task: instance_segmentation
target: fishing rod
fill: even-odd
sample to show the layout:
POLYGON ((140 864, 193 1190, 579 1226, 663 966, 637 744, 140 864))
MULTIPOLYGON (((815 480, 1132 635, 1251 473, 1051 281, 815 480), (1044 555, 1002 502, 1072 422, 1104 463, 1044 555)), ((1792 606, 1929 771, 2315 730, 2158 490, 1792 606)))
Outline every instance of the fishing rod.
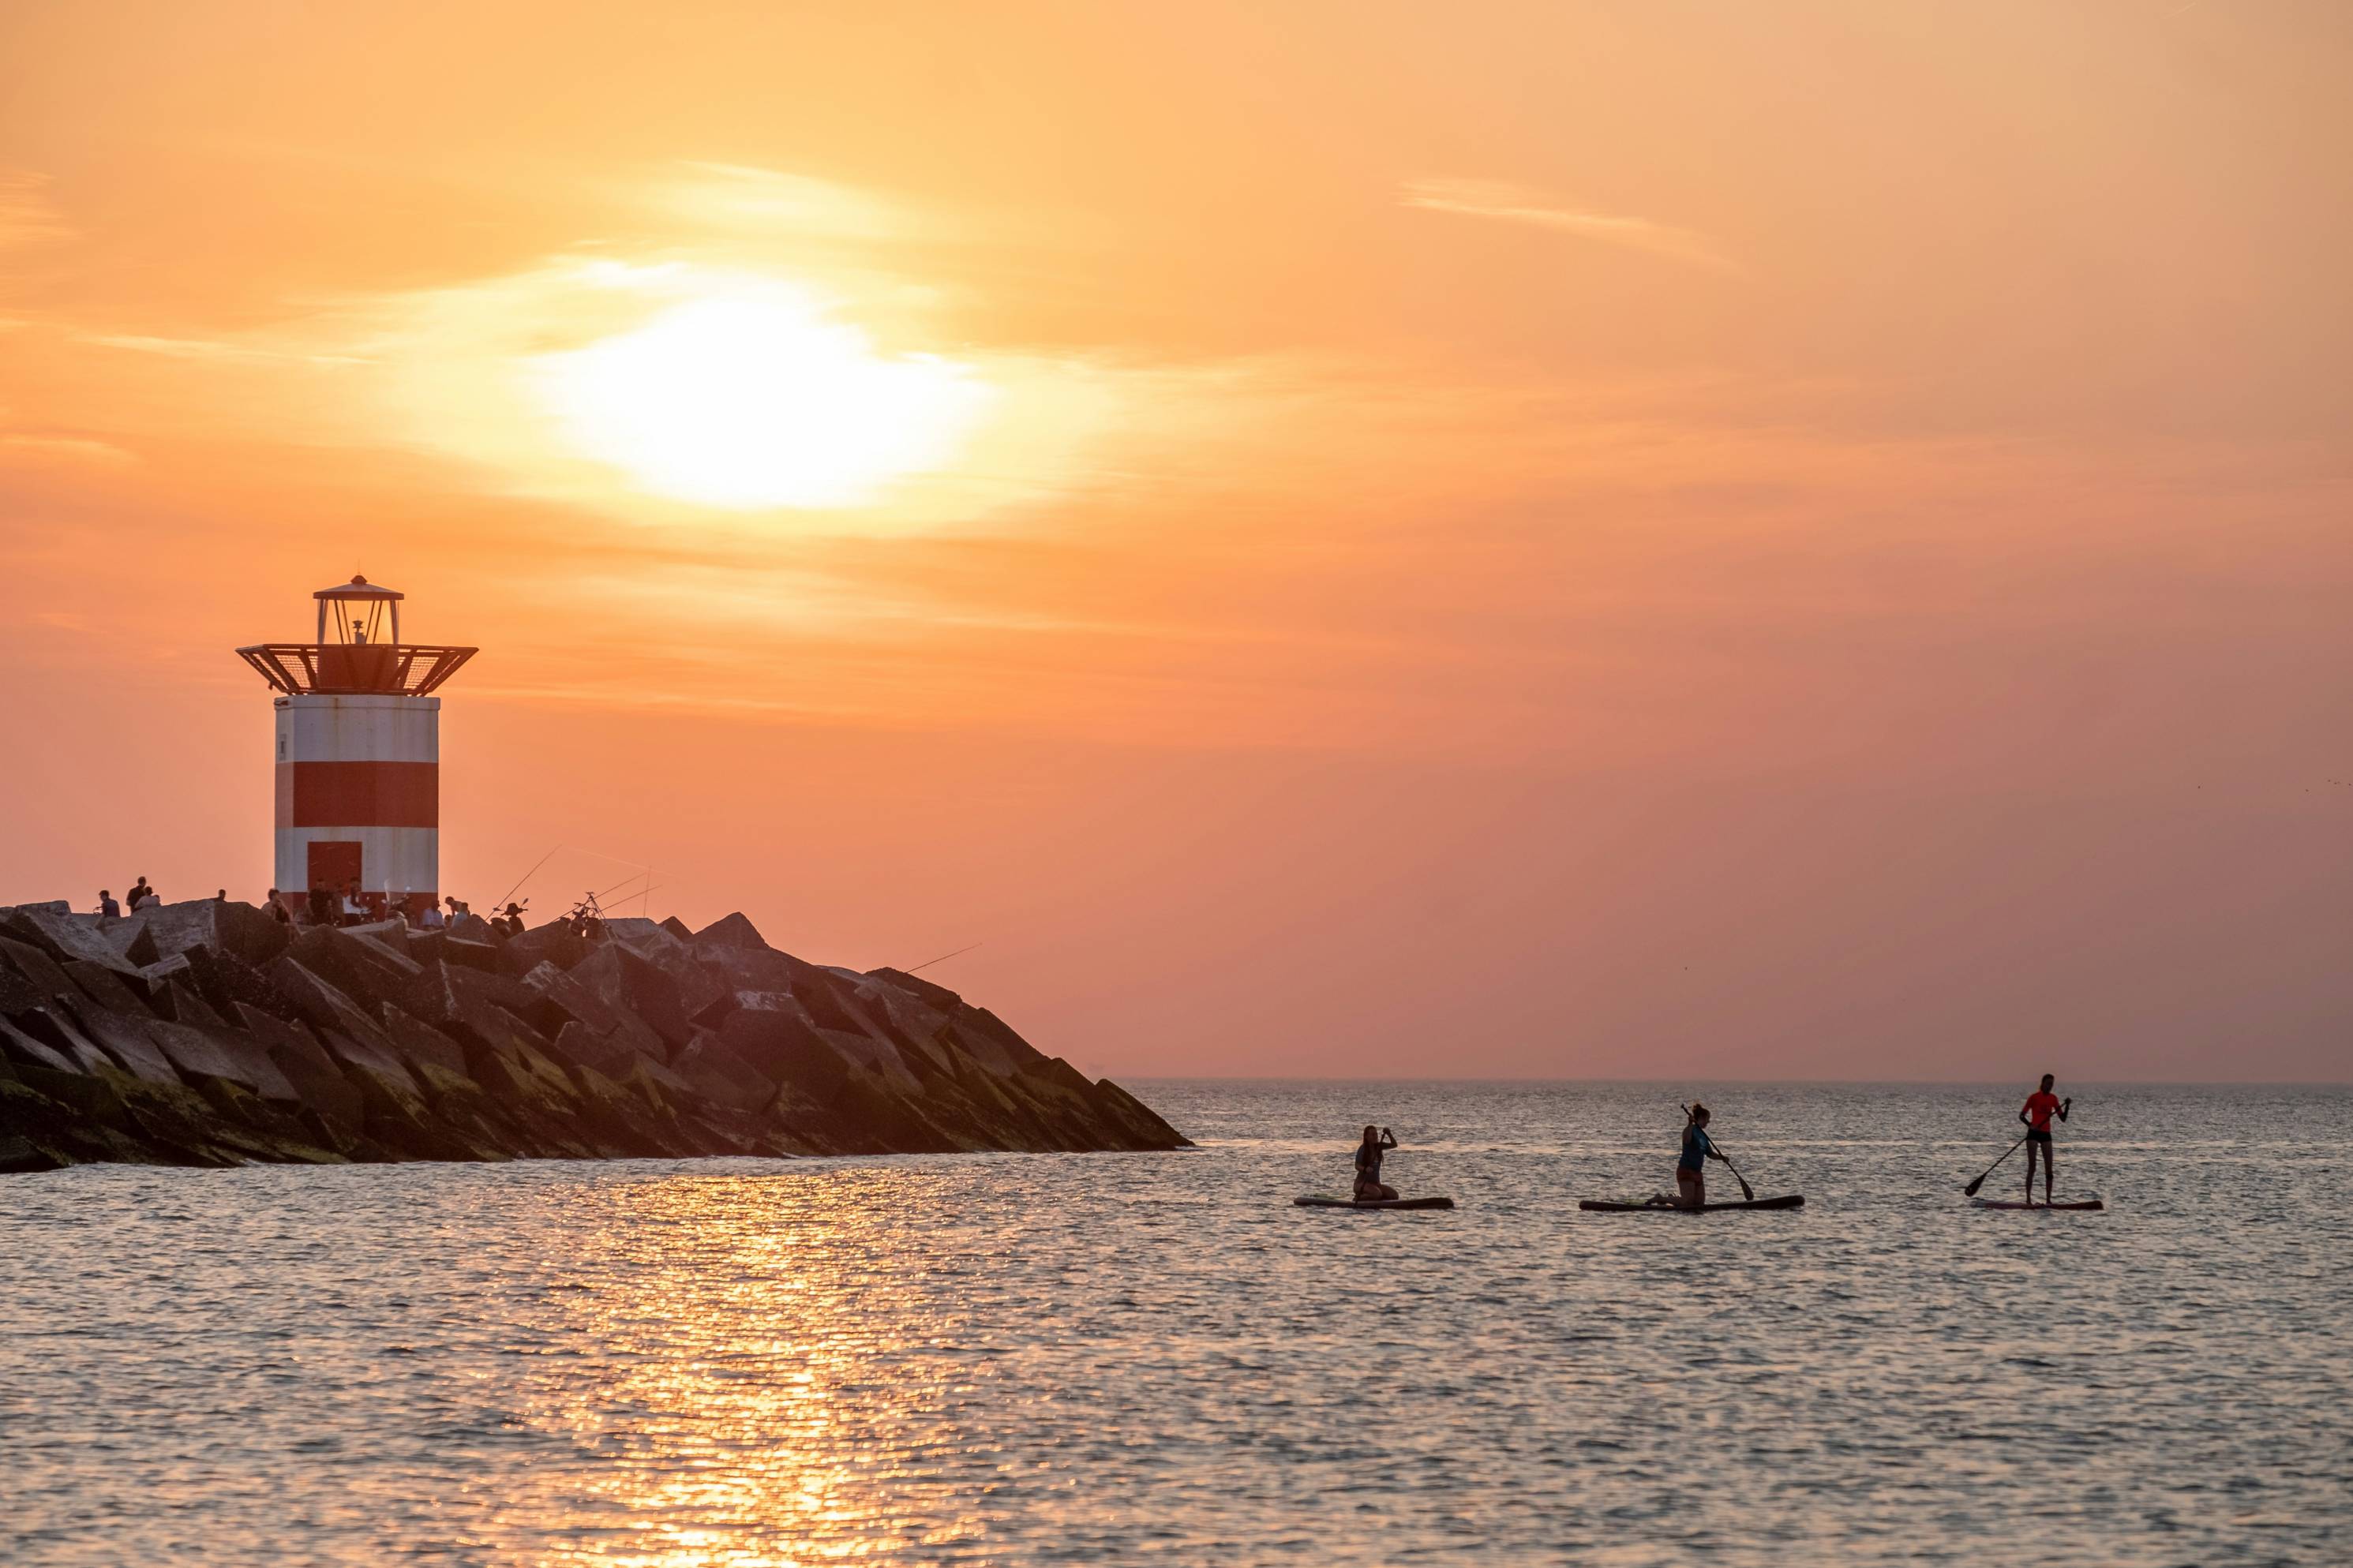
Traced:
POLYGON ((556 853, 561 851, 565 846, 559 844, 545 854, 512 887, 492 904, 494 910, 512 899, 513 894, 542 867, 556 853))
MULTIPOLYGON (((560 843, 540 858, 522 877, 493 903, 493 908, 503 906, 513 895, 525 883, 557 853, 562 852, 571 847, 560 843)), ((585 854, 618 864, 628 865, 636 868, 638 875, 614 885, 616 889, 651 873, 653 868, 591 850, 581 850, 585 854)), ((606 893, 597 895, 600 899, 615 889, 607 889, 606 893)))
POLYGON ((902 972, 911 974, 974 950, 984 944, 986 941, 971 944, 902 972))

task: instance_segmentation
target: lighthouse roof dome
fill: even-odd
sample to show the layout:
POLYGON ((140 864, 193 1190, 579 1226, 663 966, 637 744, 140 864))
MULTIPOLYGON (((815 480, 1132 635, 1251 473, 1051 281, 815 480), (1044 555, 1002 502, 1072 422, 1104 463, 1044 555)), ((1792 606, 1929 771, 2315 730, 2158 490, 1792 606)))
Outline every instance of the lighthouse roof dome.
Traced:
POLYGON ((380 585, 370 584, 363 575, 356 574, 347 583, 335 584, 315 592, 313 597, 318 600, 352 600, 396 601, 406 597, 402 593, 380 585))

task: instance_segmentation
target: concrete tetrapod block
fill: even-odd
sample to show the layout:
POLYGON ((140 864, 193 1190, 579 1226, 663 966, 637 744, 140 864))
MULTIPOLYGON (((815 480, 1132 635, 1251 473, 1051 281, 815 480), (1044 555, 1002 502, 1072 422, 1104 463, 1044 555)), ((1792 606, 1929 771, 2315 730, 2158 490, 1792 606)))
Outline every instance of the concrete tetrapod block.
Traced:
POLYGON ((904 992, 934 1011, 951 1016, 965 1005, 960 994, 916 975, 887 966, 866 972, 866 978, 904 992))
POLYGON ((677 990, 681 1010, 691 1022, 715 1005, 725 1003, 738 987, 731 975, 720 965, 699 957, 690 950, 679 947, 648 960, 670 978, 677 990))
POLYGON ((712 1033, 700 1030, 672 1062, 672 1069, 705 1098, 720 1105, 744 1111, 759 1111, 775 1099, 778 1085, 744 1060, 712 1033))
POLYGON ((93 922, 87 925, 73 917, 56 914, 37 906, 18 906, 0 914, 0 931, 35 946, 58 960, 80 960, 132 977, 139 967, 121 953, 93 922))
POLYGON ((739 911, 727 915, 695 932, 693 940, 699 945, 760 950, 769 950, 769 946, 748 918, 739 911))
POLYGON ((0 935, 0 966, 17 975, 32 992, 36 1002, 47 1002, 58 996, 78 997, 83 994, 58 961, 41 946, 0 935))
POLYGON ((233 955, 218 952, 204 944, 192 944, 166 962, 185 965, 170 976, 194 988, 198 995, 223 1019, 234 1019, 240 1003, 282 1016, 290 1016, 291 1008, 259 971, 233 955))
POLYGON ((230 900, 200 900, 151 907, 137 917, 153 941, 160 959, 200 944, 257 968, 265 969, 290 946, 293 931, 256 906, 230 900))
POLYGON ((364 1096, 384 1097, 406 1114, 421 1118, 427 1108, 416 1079, 389 1048, 327 1027, 316 1030, 321 1045, 364 1096))
POLYGON ((377 1020, 343 994, 313 973, 290 953, 274 962, 269 973, 277 994, 290 1005, 297 1017, 322 1030, 334 1030, 371 1045, 380 1051, 390 1052, 390 1044, 377 1020))
POLYGON ((873 1077, 880 1085, 893 1093, 908 1097, 922 1097, 924 1084, 906 1064, 898 1049, 886 1040, 870 1034, 819 1028, 819 1037, 849 1063, 873 1077))
POLYGON ((50 1001, 53 994, 38 986, 4 958, 0 958, 0 1016, 50 1001))
POLYGON ((411 932, 406 921, 395 919, 363 923, 355 926, 338 928, 340 934, 354 940, 374 942, 389 955, 412 963, 418 962, 411 951, 411 932))
POLYGON ((520 935, 510 938, 499 952, 503 971, 520 977, 543 963, 554 964, 558 970, 567 970, 587 955, 588 945, 566 922, 555 921, 528 929, 520 935))
POLYGON ((672 1054, 692 1037, 693 1026, 674 978, 618 943, 600 944, 568 973, 570 978, 597 994, 608 1003, 634 1014, 659 1036, 672 1054))
POLYGON ((548 1055, 569 1068, 592 1070, 617 1082, 626 1079, 638 1061, 650 1060, 659 1064, 662 1059, 600 1034, 577 1019, 567 1021, 549 1045, 548 1055))
POLYGON ((549 963, 543 963, 525 976, 525 983, 543 1000, 528 1015, 544 1032, 561 1033, 569 1022, 577 1022, 630 1049, 665 1060, 670 1049, 660 1037, 637 1016, 612 1002, 549 963), (550 1018, 551 1011, 560 1016, 550 1018))
POLYGON ((643 917, 613 916, 605 918, 603 924, 607 937, 655 962, 661 962, 663 955, 687 952, 686 944, 658 921, 643 917))
POLYGON ((356 1134, 364 1125, 361 1090, 346 1076, 306 1026, 290 1023, 253 1008, 240 1008, 240 1018, 251 1038, 266 1051, 304 1103, 347 1134, 356 1134))
POLYGON ((147 1026, 153 1021, 150 1014, 120 1012, 91 1005, 77 1009, 77 1019, 85 1034, 102 1047, 124 1072, 142 1080, 167 1084, 179 1082, 182 1079, 147 1026))
POLYGON ((850 1071, 843 1054, 821 1037, 805 1010, 787 994, 751 994, 782 1005, 741 1008, 723 1018, 716 1030, 719 1037, 740 1058, 779 1084, 792 1084, 822 1101, 839 1092, 850 1071))
POLYGON ((184 1079, 198 1075, 225 1079, 267 1100, 299 1101, 300 1095, 261 1047, 247 1037, 222 1030, 203 1030, 159 1018, 146 1022, 146 1030, 184 1079))
POLYGON ((158 963, 165 956, 158 947, 148 926, 144 913, 125 920, 101 921, 97 929, 115 949, 132 963, 143 969, 158 963))
POLYGON ((153 1004, 155 1011, 175 1022, 198 1027, 225 1028, 229 1026, 226 1018, 201 997, 189 984, 175 976, 153 1004))
POLYGON ((389 1003, 384 1008, 384 1034, 396 1053, 413 1067, 426 1062, 449 1073, 464 1076, 467 1070, 465 1050, 459 1042, 389 1003))
POLYGON ((0 1058, 64 1074, 71 1074, 80 1070, 75 1062, 55 1048, 17 1028, 4 1016, 0 1016, 0 1058))
POLYGON ((120 973, 79 960, 69 960, 59 966, 72 978, 80 993, 97 1005, 126 1012, 144 1013, 150 1011, 145 978, 135 973, 129 981, 120 973))
POLYGON ((430 962, 436 958, 448 964, 485 973, 505 973, 505 962, 500 948, 491 942, 470 940, 452 931, 443 933, 443 940, 432 952, 418 954, 420 962, 430 962))
POLYGON ((396 953, 378 943, 337 928, 314 927, 304 931, 290 947, 286 954, 350 999, 364 1012, 372 1014, 386 1000, 400 1001, 417 981, 422 967, 402 953, 396 953))
POLYGON ((85 1034, 69 1007, 69 999, 60 998, 42 1006, 23 1010, 11 1016, 17 1027, 69 1062, 76 1071, 86 1074, 121 1070, 114 1060, 85 1034))

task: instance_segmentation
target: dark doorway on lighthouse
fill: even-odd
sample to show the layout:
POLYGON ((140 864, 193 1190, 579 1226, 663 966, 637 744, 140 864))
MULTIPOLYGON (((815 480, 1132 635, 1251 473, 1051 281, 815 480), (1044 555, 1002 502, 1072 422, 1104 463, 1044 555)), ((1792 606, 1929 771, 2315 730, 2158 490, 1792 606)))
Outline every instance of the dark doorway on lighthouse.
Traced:
POLYGON ((308 844, 308 865, 309 887, 327 887, 340 895, 347 883, 364 880, 363 845, 358 841, 321 840, 308 844))

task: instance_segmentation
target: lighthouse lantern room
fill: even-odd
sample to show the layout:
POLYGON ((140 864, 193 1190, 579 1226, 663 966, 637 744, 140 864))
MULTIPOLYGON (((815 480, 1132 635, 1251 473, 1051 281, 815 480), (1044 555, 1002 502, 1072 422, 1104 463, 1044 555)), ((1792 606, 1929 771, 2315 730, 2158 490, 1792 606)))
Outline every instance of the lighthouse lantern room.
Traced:
POLYGON ((275 880, 280 889, 292 894, 325 888, 340 898, 356 882, 363 903, 377 914, 401 908, 417 916, 438 900, 438 688, 479 650, 473 647, 417 645, 401 639, 401 594, 358 577, 318 592, 314 643, 254 645, 236 651, 276 689, 275 880))

